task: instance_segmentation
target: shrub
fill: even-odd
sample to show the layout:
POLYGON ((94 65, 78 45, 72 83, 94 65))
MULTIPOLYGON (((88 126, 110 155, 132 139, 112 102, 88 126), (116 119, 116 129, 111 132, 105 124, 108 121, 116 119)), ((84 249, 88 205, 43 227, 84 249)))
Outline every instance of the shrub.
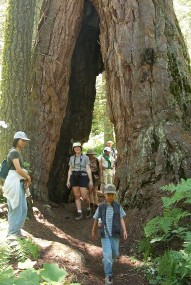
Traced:
POLYGON ((187 222, 188 217, 190 217, 191 213, 184 210, 186 204, 188 207, 191 203, 191 179, 183 180, 177 185, 169 185, 161 188, 167 193, 170 193, 170 197, 162 197, 163 207, 163 214, 154 218, 147 223, 144 228, 144 239, 139 244, 139 248, 145 259, 150 259, 149 267, 153 267, 153 270, 147 270, 147 276, 151 284, 156 285, 184 285, 191 284, 191 241, 190 220, 187 222), (156 251, 160 247, 161 251, 156 251))

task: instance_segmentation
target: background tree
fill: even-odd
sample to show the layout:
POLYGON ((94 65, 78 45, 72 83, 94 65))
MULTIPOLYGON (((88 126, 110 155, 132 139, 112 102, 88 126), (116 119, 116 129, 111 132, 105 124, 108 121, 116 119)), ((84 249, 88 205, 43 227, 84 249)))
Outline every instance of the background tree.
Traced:
POLYGON ((118 186, 121 200, 127 204, 131 204, 148 202, 152 195, 154 196, 159 186, 171 182, 176 182, 182 177, 191 177, 191 139, 190 130, 191 90, 190 63, 186 47, 173 8, 173 1, 123 1, 123 3, 114 1, 103 1, 93 0, 100 17, 100 27, 101 31, 100 40, 103 59, 105 68, 107 87, 107 96, 110 106, 110 111, 115 129, 118 153, 118 186))
MULTIPOLYGON (((38 28, 38 32, 37 41, 35 49, 34 78, 31 102, 32 107, 31 120, 31 134, 33 142, 31 146, 31 158, 33 170, 33 179, 35 182, 33 186, 33 192, 37 195, 46 200, 48 197, 48 188, 47 190, 48 180, 51 190, 49 192, 52 200, 59 200, 63 199, 62 194, 62 189, 67 186, 62 180, 62 170, 66 175, 67 169, 67 159, 71 142, 71 136, 65 140, 61 137, 63 132, 66 137, 72 131, 72 127, 67 125, 71 122, 67 120, 63 126, 63 119, 68 114, 76 116, 75 109, 79 106, 78 101, 71 106, 74 110, 70 110, 68 99, 68 95, 70 80, 71 66, 72 56, 77 38, 80 30, 83 14, 84 0, 76 1, 71 0, 67 1, 54 0, 56 1, 45 1, 42 8, 42 16, 38 28), (55 160, 56 150, 59 150, 55 160), (68 110, 66 108, 68 102, 68 110), (51 180, 49 181, 49 175, 51 180)), ((84 66, 77 65, 79 68, 78 73, 79 75, 84 66)), ((73 121, 76 122, 78 118, 74 117, 73 121)), ((75 99, 75 91, 74 93, 74 101, 75 99)))
POLYGON ((97 77, 96 84, 96 96, 94 106, 93 116, 91 132, 91 136, 97 135, 101 133, 105 134, 104 135, 104 144, 109 140, 114 140, 114 132, 113 125, 110 120, 109 109, 107 101, 106 92, 106 82, 104 72, 97 77))
POLYGON ((30 88, 31 56, 31 51, 33 30, 35 6, 35 0, 9 0, 8 5, 5 26, 4 46, 2 64, 2 80, 1 84, 2 98, 0 114, 1 112, 1 117, 8 125, 8 129, 1 132, 0 148, 1 150, 1 157, 4 157, 10 147, 12 141, 13 133, 18 130, 28 130, 29 98, 30 88))
POLYGON ((106 94, 105 85, 105 81, 103 81, 102 74, 101 74, 97 77, 96 82, 96 97, 94 105, 93 116, 91 132, 92 136, 94 136, 99 134, 102 132, 104 132, 104 115, 106 107, 106 94))
MULTIPOLYGON (((7 0, 1 0, 0 3, 0 57, 1 59, 1 54, 3 45, 4 29, 5 16, 5 12, 7 4, 7 0)), ((0 62, 0 68, 1 66, 1 60, 0 62)))

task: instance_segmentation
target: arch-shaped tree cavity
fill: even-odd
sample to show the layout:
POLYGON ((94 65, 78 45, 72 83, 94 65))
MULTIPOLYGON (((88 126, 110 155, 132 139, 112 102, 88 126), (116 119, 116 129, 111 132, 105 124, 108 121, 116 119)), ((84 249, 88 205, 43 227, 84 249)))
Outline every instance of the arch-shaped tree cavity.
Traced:
POLYGON ((34 191, 40 193, 42 197, 47 197, 47 184, 49 184, 49 192, 51 199, 55 200, 62 195, 69 151, 72 138, 83 140, 87 139, 90 129, 93 106, 95 95, 95 77, 102 69, 97 38, 99 34, 98 15, 100 20, 100 43, 107 84, 107 96, 110 109, 110 116, 115 129, 118 153, 118 164, 116 182, 120 198, 125 204, 138 205, 143 205, 145 201, 151 201, 160 186, 170 182, 176 182, 181 178, 191 177, 191 136, 190 132, 191 118, 191 80, 188 54, 173 8, 172 1, 157 1, 147 0, 129 1, 123 0, 61 1, 55 0, 46 2, 43 11, 43 17, 39 26, 39 33, 36 48, 37 54, 34 71, 34 82, 32 96, 32 118, 31 133, 33 137, 33 146, 31 150, 31 155, 34 171, 34 191), (91 7, 92 3, 98 13, 91 7))

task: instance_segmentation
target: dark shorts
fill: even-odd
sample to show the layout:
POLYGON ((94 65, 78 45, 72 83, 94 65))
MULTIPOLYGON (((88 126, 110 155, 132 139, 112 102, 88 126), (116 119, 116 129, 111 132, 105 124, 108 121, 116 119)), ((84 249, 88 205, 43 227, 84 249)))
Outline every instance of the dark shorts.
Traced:
POLYGON ((77 187, 75 186, 83 187, 87 188, 89 184, 89 180, 88 176, 86 172, 76 171, 75 173, 73 170, 71 177, 70 176, 70 181, 71 187, 77 187))

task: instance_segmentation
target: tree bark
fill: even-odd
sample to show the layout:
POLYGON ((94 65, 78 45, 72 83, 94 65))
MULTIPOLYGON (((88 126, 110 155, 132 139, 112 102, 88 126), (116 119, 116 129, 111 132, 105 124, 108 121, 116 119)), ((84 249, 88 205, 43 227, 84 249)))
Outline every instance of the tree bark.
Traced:
POLYGON ((2 82, 1 86, 2 94, 1 111, 0 109, 1 120, 3 120, 8 124, 8 128, 4 130, 1 130, 0 148, 1 150, 0 155, 1 159, 4 158, 11 145, 13 139, 13 135, 15 131, 28 129, 29 98, 30 88, 31 55, 31 50, 33 30, 33 26, 35 6, 35 0, 8 0, 7 16, 5 24, 4 47, 3 53, 2 72, 2 82))
MULTIPOLYGON (((85 0, 85 6, 94 3, 100 18, 100 42, 106 75, 108 104, 110 108, 110 116, 115 128, 118 157, 116 184, 119 191, 119 199, 125 204, 133 206, 148 206, 160 186, 170 182, 178 182, 180 178, 186 178, 191 177, 191 136, 190 132, 191 118, 191 82, 189 60, 186 47, 174 13, 172 1, 155 0, 109 0, 85 0)), ((36 61, 34 65, 34 78, 32 96, 32 122, 31 127, 32 143, 31 156, 33 163, 33 170, 34 192, 44 199, 48 199, 47 182, 49 187, 49 196, 54 200, 63 200, 62 192, 65 185, 68 159, 72 140, 86 140, 90 131, 91 117, 95 95, 95 76, 103 69, 93 65, 100 60, 96 44, 92 45, 94 51, 89 55, 91 49, 84 50, 90 41, 97 42, 96 36, 90 39, 87 27, 96 13, 89 13, 84 6, 84 1, 45 1, 36 47, 36 61), (87 13, 88 25, 82 23, 83 13, 87 13), (72 62, 72 73, 70 67, 72 62)))
POLYGON ((93 7, 89 1, 84 1, 83 17, 80 30, 71 59, 71 72, 69 85, 68 100, 66 111, 64 115, 60 133, 60 137, 56 149, 54 159, 49 176, 48 185, 49 198, 53 201, 58 202, 62 201, 66 202, 70 191, 66 186, 66 181, 67 177, 69 156, 72 154, 71 143, 75 141, 79 141, 83 142, 88 140, 89 134, 91 129, 92 113, 96 92, 95 86, 96 76, 103 68, 103 64, 101 59, 100 48, 98 41, 99 31, 99 19, 94 7, 93 7))
POLYGON ((180 178, 186 178, 191 177, 191 135, 190 131, 191 121, 191 79, 188 53, 173 9, 172 1, 132 0, 128 1, 124 0, 92 0, 100 17, 100 27, 101 31, 100 40, 101 48, 105 69, 107 85, 107 96, 110 107, 110 116, 115 128, 118 154, 118 164, 116 184, 119 191, 119 198, 125 204, 133 206, 147 204, 148 200, 155 195, 156 191, 160 186, 170 182, 178 182, 180 178))
POLYGON ((50 0, 44 2, 42 10, 42 17, 38 27, 38 33, 35 51, 36 57, 34 65, 34 77, 31 101, 32 108, 31 119, 31 135, 32 139, 31 148, 31 157, 33 172, 33 193, 41 197, 42 199, 47 200, 48 194, 47 185, 57 146, 60 136, 61 128, 65 115, 68 98, 69 83, 71 70, 71 61, 74 48, 80 30, 83 14, 84 0, 75 1, 71 0, 66 1, 50 0))

